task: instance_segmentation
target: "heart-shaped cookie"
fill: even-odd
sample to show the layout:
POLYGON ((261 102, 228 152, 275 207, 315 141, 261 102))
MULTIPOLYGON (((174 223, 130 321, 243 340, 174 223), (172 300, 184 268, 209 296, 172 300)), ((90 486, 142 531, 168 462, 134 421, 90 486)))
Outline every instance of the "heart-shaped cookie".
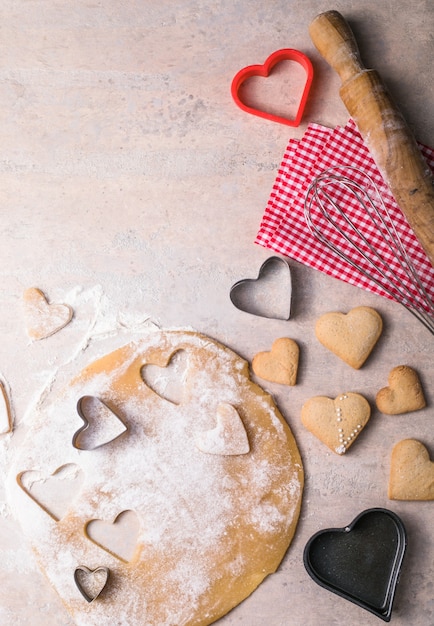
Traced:
MULTIPOLYGON (((236 74, 232 82, 231 89, 232 96, 236 104, 244 111, 271 121, 276 122, 295 127, 300 124, 304 111, 309 92, 313 78, 313 67, 309 58, 299 51, 292 49, 282 49, 273 53, 268 57, 263 65, 254 65, 243 68, 236 74), (289 119, 287 116, 271 114, 273 113, 263 110, 263 108, 247 104, 242 97, 241 92, 243 84, 249 79, 256 77, 267 78, 278 64, 286 61, 291 61, 301 65, 304 69, 306 73, 305 83, 303 85, 297 111, 293 119, 289 119)), ((270 103, 270 107, 276 104, 270 103)))
POLYGON ((419 500, 423 501, 434 500, 434 463, 430 459, 428 451, 424 445, 419 441, 414 439, 406 439, 397 443, 392 450, 388 491, 388 498, 394 500, 419 500))
POLYGON ((406 413, 424 408, 426 403, 423 391, 419 377, 416 371, 409 366, 401 365, 392 369, 388 378, 388 387, 383 388, 376 394, 376 404, 378 409, 383 413, 391 415, 406 413))
POLYGON ((260 377, 271 382, 292 386, 296 384, 299 358, 299 349, 298 345, 294 340, 284 337, 274 341, 270 352, 260 352, 253 357, 252 362, 252 368, 255 374, 260 377))
POLYGON ((321 586, 369 611, 386 622, 390 622, 394 598, 407 543, 405 527, 397 515, 387 509, 375 508, 363 511, 347 527, 322 530, 315 534, 306 545, 304 552, 304 564, 309 575, 321 586))
POLYGON ((248 438, 245 428, 237 410, 231 405, 226 403, 222 403, 218 406, 217 413, 217 424, 215 428, 211 430, 195 434, 195 442, 198 449, 207 454, 228 455, 234 455, 247 454, 250 449, 248 438))
POLYGON ((80 398, 77 404, 77 412, 85 424, 74 433, 72 440, 72 445, 76 448, 82 450, 93 450, 113 441, 122 435, 127 432, 127 428, 118 415, 108 407, 105 403, 95 396, 86 396, 80 398))
POLYGON ((28 336, 34 340, 38 340, 46 338, 56 333, 68 324, 71 320, 73 316, 73 310, 69 305, 63 304, 50 304, 42 291, 36 288, 29 288, 23 293, 24 310, 27 332, 28 336))
POLYGON ((114 519, 113 523, 98 519, 90 520, 85 527, 85 533, 88 538, 96 544, 117 558, 125 562, 129 562, 132 560, 137 548, 137 541, 140 529, 140 523, 136 513, 130 509, 122 512, 114 519))
POLYGON ((255 315, 267 318, 286 320, 290 319, 291 309, 292 283, 290 267, 286 260, 279 257, 270 257, 262 264, 257 279, 243 279, 234 284, 230 291, 230 298, 233 304, 240 310, 255 315))
POLYGON ((98 598, 107 585, 109 577, 110 571, 108 567, 99 567, 93 570, 90 569, 85 566, 78 566, 75 570, 74 575, 74 579, 78 589, 87 602, 92 602, 98 598))
POLYGON ((381 335, 383 326, 381 316, 371 307, 362 306, 351 309, 347 314, 336 312, 326 313, 318 319, 315 328, 316 337, 324 346, 349 365, 355 369, 359 369, 365 362, 381 335))
POLYGON ((322 396, 317 396, 310 399, 302 406, 301 419, 304 426, 334 452, 342 456, 354 442, 368 422, 371 413, 368 401, 360 393, 346 392, 333 399, 322 396))

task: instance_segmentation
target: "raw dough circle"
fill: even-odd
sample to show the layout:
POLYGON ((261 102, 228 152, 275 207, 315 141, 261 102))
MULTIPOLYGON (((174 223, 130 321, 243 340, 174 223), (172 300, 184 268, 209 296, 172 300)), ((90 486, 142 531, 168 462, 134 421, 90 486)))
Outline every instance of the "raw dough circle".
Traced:
MULTIPOLYGON (((248 596, 266 576, 276 570, 293 538, 301 506, 303 483, 302 463, 294 437, 269 395, 250 380, 248 364, 231 350, 205 336, 191 331, 155 331, 93 362, 69 383, 64 391, 39 403, 25 442, 15 460, 9 488, 10 501, 43 570, 78 625, 157 626, 203 626, 213 623, 248 596), (128 430, 92 449, 78 449, 72 445, 73 436, 84 424, 77 412, 77 402, 85 396, 95 397, 109 409, 105 412, 128 430), (75 585, 74 572, 77 567, 111 569, 106 587, 93 602, 87 603, 75 585), (146 366, 161 367, 160 375, 148 376, 146 366), (125 548, 112 542, 122 529, 125 548), (179 393, 176 399, 169 397, 169 390, 175 388, 175 378, 179 393), (98 523, 106 534, 95 535, 98 523)), ((90 418, 88 428, 97 428, 90 418)))

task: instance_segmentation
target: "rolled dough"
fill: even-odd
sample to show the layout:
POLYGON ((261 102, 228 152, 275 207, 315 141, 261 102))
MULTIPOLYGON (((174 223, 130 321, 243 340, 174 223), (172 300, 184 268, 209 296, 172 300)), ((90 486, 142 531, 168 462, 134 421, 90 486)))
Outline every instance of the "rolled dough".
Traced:
POLYGON ((280 563, 294 535, 301 505, 303 482, 302 463, 294 437, 269 395, 250 380, 248 364, 231 350, 205 336, 193 332, 157 330, 94 361, 75 376, 61 393, 49 394, 36 406, 27 437, 15 459, 8 486, 9 501, 36 555, 39 565, 79 626, 121 625, 126 626, 205 626, 214 622, 247 597, 280 563), (72 438, 83 423, 77 412, 77 402, 84 396, 94 396, 106 404, 128 428, 124 434, 96 449, 82 450, 73 447, 72 438), (183 389, 176 403, 144 382, 144 365, 161 368, 161 379, 165 379, 172 357, 182 352, 184 369, 169 373, 183 389), (106 586, 94 601, 86 602, 74 581, 74 571, 79 567, 94 570, 107 567, 111 571, 106 586), (62 490, 63 514, 50 515, 46 505, 38 503, 43 489, 62 490), (17 478, 33 471, 35 490, 29 480, 24 487, 17 478), (209 453, 204 442, 211 442, 209 453))

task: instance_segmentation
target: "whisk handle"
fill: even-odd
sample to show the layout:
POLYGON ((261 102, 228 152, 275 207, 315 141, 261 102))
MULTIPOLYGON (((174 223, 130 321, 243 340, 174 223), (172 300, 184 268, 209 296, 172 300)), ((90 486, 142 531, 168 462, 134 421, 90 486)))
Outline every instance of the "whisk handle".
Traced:
POLYGON ((341 14, 335 10, 331 10, 320 14, 310 23, 309 32, 312 40, 318 50, 323 57, 338 73, 343 83, 355 76, 365 69, 362 63, 358 46, 352 30, 341 14))

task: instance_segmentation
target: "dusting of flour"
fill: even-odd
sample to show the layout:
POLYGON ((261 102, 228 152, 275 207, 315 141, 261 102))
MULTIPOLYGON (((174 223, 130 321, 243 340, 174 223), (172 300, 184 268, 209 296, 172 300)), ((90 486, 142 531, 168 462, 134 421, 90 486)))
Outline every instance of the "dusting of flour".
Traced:
POLYGON ((96 360, 74 376, 64 390, 51 390, 34 411, 25 442, 15 459, 8 482, 8 495, 11 506, 35 552, 39 564, 79 626, 122 625, 129 626, 187 626, 211 624, 248 596, 279 564, 293 538, 301 504, 303 477, 301 461, 293 435, 269 396, 250 381, 247 364, 233 352, 205 336, 189 331, 162 331, 154 329, 142 334, 139 339, 96 360), (122 436, 94 450, 79 450, 72 445, 74 433, 84 424, 77 412, 77 402, 84 396, 96 396, 114 411, 128 428, 122 436), (133 511, 139 521, 137 541, 129 562, 118 556, 114 545, 96 543, 85 530, 88 523, 97 519, 111 525, 122 512, 133 511), (214 432, 218 424, 219 408, 222 404, 237 411, 249 445, 242 455, 224 447, 209 455, 196 445, 198 434, 214 432), (161 368, 162 376, 172 356, 181 350, 187 356, 179 373, 183 392, 175 403, 145 383, 142 372, 145 365, 161 368), (57 471, 63 478, 66 489, 69 476, 84 475, 79 490, 71 491, 70 500, 55 516, 41 504, 45 477, 47 486, 57 471), (88 605, 73 582, 76 567, 108 567, 111 573, 106 589, 96 600, 88 605), (38 472, 38 491, 31 496, 16 479, 22 472, 38 472))

